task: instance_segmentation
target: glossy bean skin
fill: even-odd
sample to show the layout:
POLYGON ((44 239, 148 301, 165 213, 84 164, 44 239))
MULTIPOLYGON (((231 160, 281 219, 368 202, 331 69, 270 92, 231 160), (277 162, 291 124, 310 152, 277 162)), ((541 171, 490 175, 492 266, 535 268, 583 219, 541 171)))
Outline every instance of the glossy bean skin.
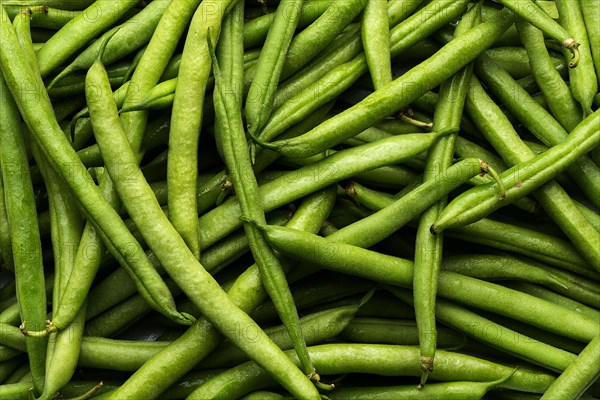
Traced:
MULTIPOLYGON (((361 343, 374 343, 404 345, 418 345, 419 342, 417 328, 415 321, 409 320, 399 320, 383 318, 355 317, 342 332, 342 336, 349 341, 361 343)), ((442 326, 438 326, 437 345, 440 348, 459 348, 465 343, 465 337, 461 334, 455 331, 442 326)))
POLYGON ((532 1, 528 0, 524 1, 510 0, 500 0, 499 2, 536 27, 552 38, 559 41, 561 45, 570 51, 574 57, 569 65, 573 68, 578 65, 580 56, 578 49, 579 45, 577 42, 578 38, 573 38, 570 33, 562 26, 551 18, 536 4, 532 1))
MULTIPOLYGON (((463 227, 458 227, 447 231, 448 236, 475 243, 483 244, 494 248, 511 251, 569 271, 575 272, 592 279, 596 279, 600 277, 593 269, 578 253, 571 243, 558 237, 511 224, 484 218, 476 222, 463 227)), ((353 196, 362 204, 375 211, 379 210, 393 203, 393 197, 383 195, 379 192, 364 190, 359 186, 355 186, 353 196)))
POLYGON ((329 397, 333 400, 384 400, 392 397, 399 400, 406 399, 426 399, 430 400, 439 399, 475 400, 480 399, 490 390, 503 382, 511 375, 507 375, 507 377, 491 382, 480 382, 460 381, 448 383, 434 383, 422 388, 418 388, 413 385, 409 386, 387 386, 359 388, 347 387, 338 389, 329 397))
MULTIPOLYGON (((338 96, 368 70, 367 62, 364 54, 358 54, 353 58, 329 71, 318 80, 307 82, 301 87, 296 87, 296 91, 300 91, 280 106, 274 111, 272 116, 266 123, 260 137, 263 141, 268 141, 279 135, 290 122, 300 120, 312 110, 338 96)), ((452 19, 459 16, 466 6, 465 2, 451 2, 444 0, 439 0, 428 5, 418 12, 395 27, 390 32, 391 51, 392 57, 403 52, 452 19)), ((356 131, 340 135, 339 139, 343 141, 366 129, 379 120, 384 118, 405 105, 412 100, 404 100, 404 96, 411 96, 415 90, 421 88, 419 81, 415 81, 415 77, 421 74, 416 70, 415 76, 410 74, 402 78, 395 89, 389 88, 387 92, 380 91, 382 96, 368 96, 374 101, 364 101, 358 104, 366 105, 365 110, 356 110, 355 116, 370 108, 377 108, 374 104, 385 105, 379 110, 373 110, 378 114, 383 111, 379 117, 373 115, 371 121, 362 120, 355 125, 356 131), (390 94, 393 90, 405 102, 395 110, 390 108, 387 112, 382 110, 392 99, 385 100, 385 93, 390 94), (398 89, 406 85, 410 81, 410 88, 398 89)), ((268 146, 275 146, 283 155, 294 157, 301 157, 313 155, 332 146, 310 149, 311 145, 301 138, 322 127, 326 130, 328 121, 335 121, 335 129, 339 129, 337 122, 341 117, 342 113, 320 125, 300 137, 288 140, 279 140, 268 146), (284 148, 294 147, 292 143, 298 143, 299 154, 294 154, 290 151, 283 151, 284 148)))
POLYGON ((273 21, 258 60, 253 80, 248 92, 245 111, 247 128, 250 132, 256 134, 260 131, 270 114, 275 92, 279 81, 285 60, 285 55, 288 50, 300 17, 304 0, 291 0, 280 3, 275 13, 273 21))
POLYGON ((362 33, 363 45, 370 73, 376 90, 384 86, 392 81, 391 59, 387 9, 385 1, 369 1, 363 14, 362 29, 362 33))
POLYGON ((590 342, 578 356, 556 380, 548 389, 541 398, 545 400, 556 399, 578 398, 597 378, 600 373, 598 356, 600 348, 600 334, 590 342))
MULTIPOLYGON (((369 373, 387 376, 420 376, 418 347, 412 346, 376 345, 372 344, 330 344, 310 347, 311 355, 316 365, 325 375, 354 372, 369 373)), ((235 399, 247 393, 272 386, 274 382, 267 374, 252 363, 245 363, 229 370, 201 385, 188 399, 213 398, 217 396, 224 399, 235 399)), ((504 378, 512 372, 512 368, 460 354, 439 350, 437 357, 437 369, 431 373, 431 379, 450 381, 470 379, 476 378, 481 381, 489 381, 504 378)), ((533 373, 518 369, 501 387, 520 389, 530 392, 541 393, 554 381, 555 377, 542 373, 533 373)))
MULTIPOLYGON (((230 173, 240 206, 243 218, 255 219, 259 221, 265 221, 265 211, 260 205, 258 191, 258 185, 255 175, 245 171, 252 171, 252 164, 242 120, 242 101, 241 88, 236 95, 231 93, 229 88, 239 88, 242 80, 241 63, 242 58, 241 37, 237 38, 233 36, 230 40, 237 41, 237 54, 232 54, 232 64, 229 71, 222 73, 214 55, 214 65, 213 70, 216 85, 214 98, 217 118, 221 134, 221 144, 226 166, 230 173), (238 69, 235 65, 237 60, 238 69)), ((276 307, 279 315, 286 328, 301 362, 301 370, 312 380, 319 380, 307 352, 305 340, 301 331, 299 317, 286 281, 283 268, 276 255, 252 224, 244 223, 243 226, 249 241, 249 246, 260 272, 262 281, 265 288, 276 307)), ((292 3, 292 7, 298 6, 292 3)))

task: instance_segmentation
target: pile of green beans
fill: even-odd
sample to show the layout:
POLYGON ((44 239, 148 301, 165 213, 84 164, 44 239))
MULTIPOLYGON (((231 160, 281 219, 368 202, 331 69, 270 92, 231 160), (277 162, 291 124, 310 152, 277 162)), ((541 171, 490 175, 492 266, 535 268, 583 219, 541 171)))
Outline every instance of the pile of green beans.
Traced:
POLYGON ((198 399, 382 399, 584 399, 600 397, 600 35, 600 3, 589 0, 0 0, 0 399, 198 399))

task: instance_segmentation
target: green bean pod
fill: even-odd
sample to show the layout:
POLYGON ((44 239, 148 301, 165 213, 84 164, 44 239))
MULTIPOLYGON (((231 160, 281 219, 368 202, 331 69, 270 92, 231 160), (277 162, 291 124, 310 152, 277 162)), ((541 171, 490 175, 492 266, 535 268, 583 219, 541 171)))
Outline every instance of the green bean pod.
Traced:
MULTIPOLYGON (((334 308, 310 314, 299 319, 308 346, 322 343, 335 337, 350 324, 361 304, 350 305, 334 308)), ((228 342, 223 342, 210 356, 210 357, 200 364, 204 368, 210 369, 215 368, 232 367, 248 360, 246 356, 228 342)), ((266 328, 265 331, 269 336, 278 346, 284 350, 293 349, 293 343, 291 342, 284 326, 282 325, 276 327, 266 328)))
MULTIPOLYGON (((356 372, 388 376, 420 376, 418 347, 368 344, 329 344, 310 347, 311 354, 316 366, 326 374, 331 375, 356 372)), ((189 400, 210 398, 235 399, 252 391, 274 386, 274 380, 252 362, 242 364, 223 373, 204 383, 189 396, 189 400)), ((431 375, 432 379, 443 381, 458 381, 470 379, 486 382, 504 378, 513 372, 513 368, 457 353, 453 353, 440 350, 437 356, 437 368, 431 375)), ((552 375, 517 369, 500 387, 510 388, 537 393, 543 393, 555 379, 552 375)))
MULTIPOLYGON (((404 345, 418 345, 419 339, 417 326, 415 321, 409 320, 400 320, 385 318, 355 317, 341 333, 344 338, 350 341, 360 343, 374 343, 404 345)), ((465 343, 465 339, 464 335, 453 330, 442 326, 437 326, 437 347, 442 348, 459 348, 465 343)))
MULTIPOLYGON (((245 174, 245 171, 252 171, 252 165, 242 121, 241 100, 232 95, 228 88, 232 85, 239 84, 241 80, 241 74, 236 78, 240 80, 224 81, 215 58, 213 70, 216 85, 215 96, 216 115, 221 128, 223 150, 226 166, 230 172, 240 205, 242 217, 265 223, 265 211, 261 208, 258 196, 258 185, 253 173, 245 174)), ((244 229, 248 238, 251 251, 261 274, 261 279, 266 290, 273 301, 293 343, 301 363, 302 371, 312 380, 319 380, 308 355, 297 312, 281 265, 275 254, 252 224, 244 223, 244 229)))
MULTIPOLYGON (((146 363, 127 381, 115 392, 118 396, 126 398, 155 398, 169 386, 191 369, 214 349, 222 339, 215 326, 209 323, 205 317, 201 317, 189 329, 162 352, 158 354, 146 363), (164 365, 169 365, 168 374, 165 374, 164 365)), ((330 189, 307 196, 288 225, 316 232, 320 227, 332 208, 335 197, 335 190, 330 189)), ((256 264, 244 272, 228 290, 228 294, 233 301, 248 313, 268 297, 261 282, 258 269, 256 264)))
MULTIPOLYGON (((585 24, 582 12, 582 5, 578 2, 560 0, 556 0, 555 2, 559 12, 559 21, 561 25, 575 37, 578 43, 578 50, 581 55, 581 59, 577 68, 573 68, 569 69, 569 77, 570 87, 574 97, 581 105, 586 116, 592 113, 592 104, 595 96, 598 92, 598 78, 594 66, 593 54, 592 54, 588 37, 588 29, 585 24)), ((590 25, 589 30, 597 29, 598 28, 590 25)))
POLYGON ((436 383, 430 384, 423 388, 418 388, 413 385, 399 386, 383 386, 367 387, 363 388, 359 387, 342 387, 335 391, 330 397, 333 400, 384 400, 392 397, 398 400, 417 400, 421 399, 434 400, 475 400, 482 399, 488 391, 503 383, 513 374, 511 372, 504 377, 494 381, 484 382, 459 381, 447 383, 436 383))
MULTIPOLYGON (((518 333, 499 324, 493 322, 447 300, 440 300, 436 306, 436 314, 441 322, 464 333, 469 336, 523 359, 556 371, 563 371, 575 359, 575 355, 547 344, 518 333)), ((410 291, 390 287, 389 290, 404 301, 412 302, 410 291)))
MULTIPOLYGON (((551 148, 546 152, 526 162, 512 168, 502 174, 503 185, 506 189, 503 198, 499 198, 498 188, 496 184, 482 185, 463 193, 456 198, 445 208, 432 228, 435 233, 453 226, 463 226, 480 219, 496 209, 508 204, 513 200, 526 194, 547 182, 581 155, 586 153, 598 144, 600 137, 600 132, 596 129, 600 121, 600 112, 595 112, 580 124, 569 136, 564 142, 551 148)), ((600 246, 591 246, 583 256, 600 272, 600 246)), ((588 239, 593 243, 600 242, 600 234, 596 230, 588 239)))
POLYGON ((198 261, 166 218, 147 183, 141 174, 136 162, 134 154, 120 125, 117 111, 108 84, 105 70, 100 63, 95 63, 88 73, 87 82, 90 87, 101 88, 99 97, 93 101, 88 100, 94 130, 110 174, 125 205, 140 231, 144 232, 144 238, 170 275, 178 285, 194 302, 220 329, 230 339, 277 376, 282 385, 300 398, 318 398, 318 393, 314 387, 298 369, 293 365, 244 312, 237 307, 198 261), (236 333, 236 327, 241 325, 247 327, 256 327, 260 333, 255 342, 247 343, 236 333), (118 168, 123 165, 131 165, 134 169, 132 176, 123 177, 118 168))
MULTIPOLYGON (((413 286, 414 292, 416 318, 420 333, 421 363, 423 373, 420 383, 420 387, 425 384, 428 374, 433 370, 436 345, 436 331, 435 305, 437 278, 442 258, 443 238, 432 234, 429 229, 447 202, 447 198, 443 197, 436 204, 424 211, 419 220, 415 246, 415 270, 413 286)), ((437 129, 459 129, 469 82, 474 67, 470 64, 442 83, 434 113, 433 126, 437 129)), ((437 181, 439 176, 452 165, 456 134, 440 138, 428 151, 427 159, 423 176, 423 181, 437 181)), ((474 6, 463 16, 453 36, 458 37, 481 21, 481 10, 479 6, 474 6)))
MULTIPOLYGON (((428 148, 437 137, 451 132, 450 131, 425 134, 411 134, 397 136, 354 148, 346 149, 335 153, 319 161, 288 173, 259 187, 260 203, 267 212, 284 205, 292 201, 362 172, 376 168, 380 166, 394 164, 415 156, 428 148)), ((206 247, 227 235, 242 224, 239 219, 241 213, 237 198, 232 198, 199 218, 201 244, 206 247)))
POLYGON ((578 48, 579 44, 576 42, 581 38, 572 38, 571 33, 545 13, 534 1, 528 0, 497 0, 506 7, 511 9, 515 13, 542 31, 547 35, 560 42, 562 46, 570 51, 573 56, 570 66, 572 69, 578 65, 580 56, 578 48))
POLYGON ((382 119, 397 111, 427 91, 439 84, 462 68, 493 43, 496 37, 507 29, 513 21, 513 14, 509 11, 502 11, 493 21, 485 22, 471 29, 445 46, 432 56, 389 84, 384 88, 373 93, 357 104, 338 114, 302 136, 292 139, 269 143, 268 148, 275 150, 289 157, 304 157, 316 154, 357 134, 382 119), (457 60, 451 64, 447 60, 457 60))
POLYGON ((42 78, 46 77, 77 51, 83 47, 90 40, 120 19, 124 14, 136 5, 137 1, 133 0, 113 0, 111 1, 97 1, 92 4, 70 21, 61 29, 47 41, 44 45, 37 53, 39 67, 42 78))
MULTIPOLYGON (((289 77, 305 65, 322 51, 327 49, 330 44, 343 30, 347 28, 355 17, 360 14, 364 6, 369 3, 364 0, 352 0, 344 2, 332 2, 325 12, 309 26, 296 35, 290 43, 288 51, 286 55, 280 78, 282 80, 289 77)), ((383 8, 385 16, 387 22, 387 5, 385 2, 383 8)))
POLYGON ((277 9, 258 61, 255 74, 246 99, 246 123, 250 132, 256 134, 260 131, 271 113, 274 96, 286 58, 287 53, 299 20, 304 0, 289 0, 280 3, 277 9))
POLYGON ((362 35, 363 45, 367 62, 375 90, 380 89, 392 81, 392 76, 388 17, 387 10, 387 1, 383 0, 368 1, 363 14, 362 25, 362 35))
POLYGON ((567 368, 550 386, 541 398, 544 400, 556 399, 579 398, 588 387, 597 379, 600 374, 598 355, 600 351, 600 334, 592 340, 571 364, 567 368))
POLYGON ((174 97, 169 140, 169 157, 167 165, 169 216, 170 221, 198 259, 200 255, 197 220, 196 192, 198 169, 198 144, 207 82, 211 69, 211 60, 207 40, 216 42, 220 33, 223 16, 237 1, 231 0, 211 0, 202 2, 192 18, 184 48, 174 97))
POLYGON ((529 23, 522 20, 517 20, 517 27, 522 41, 529 55, 529 61, 534 77, 546 100, 552 113, 565 129, 569 132, 583 119, 581 110, 577 105, 569 88, 553 65, 548 52, 546 48, 542 32, 529 23))
POLYGON ((599 86, 600 84, 600 31, 598 28, 600 21, 600 9, 599 11, 594 0, 580 0, 580 6, 582 11, 587 32, 593 61, 599 86))
MULTIPOLYGON (((306 82, 302 86, 292 85, 284 90, 295 88, 285 103, 280 105, 266 123, 260 136, 261 140, 266 141, 273 139, 291 125, 301 120, 312 111, 338 96, 358 79, 362 75, 368 71, 368 65, 364 54, 359 54, 342 64, 336 64, 335 68, 330 68, 317 79, 306 82)), ((391 52, 392 56, 396 56, 427 37, 431 33, 461 14, 466 6, 466 2, 460 1, 437 0, 432 2, 409 18, 396 26, 390 31, 391 52)), ((351 135, 347 134, 341 141, 345 140, 366 129, 378 121, 372 120, 351 135)), ((273 143, 274 147, 284 143, 302 141, 301 137, 288 140, 280 140, 273 143)), ((412 84, 410 90, 401 91, 401 97, 412 92, 412 84)), ((313 155, 327 148, 323 148, 315 153, 293 156, 300 157, 313 155)), ((337 120, 338 115, 327 121, 337 120)), ((380 117, 382 119, 394 111, 380 117)), ((283 155, 290 156, 287 152, 282 152, 283 155)), ((315 127, 311 132, 320 127, 315 127)))
MULTIPOLYGON (((600 326, 597 322, 588 317, 540 299, 494 284, 447 271, 440 271, 437 290, 439 296, 465 304, 507 316, 580 341, 587 341, 594 337, 600 326), (536 313, 527 313, 528 307, 536 307, 536 313), (563 324, 569 318, 570 324, 563 324)), ((413 277, 412 262, 406 260, 364 249, 347 243, 361 241, 358 234, 339 239, 337 232, 326 238, 284 227, 260 226, 261 230, 271 245, 288 256, 298 258, 306 262, 314 263, 324 268, 370 279, 383 283, 405 287, 411 287, 413 277)))
MULTIPOLYGON (((552 116, 539 105, 513 80, 500 68, 484 54, 480 56, 475 64, 477 74, 487 86, 504 104, 513 115, 533 134, 544 143, 549 146, 554 146, 563 142, 567 137, 568 133, 552 116)), ((567 168, 567 172, 594 205, 600 206, 600 169, 587 155, 583 155, 567 168)))
POLYGON ((102 42, 107 37, 112 35, 103 54, 102 59, 103 64, 108 65, 122 58, 146 44, 149 40, 157 25, 160 18, 169 4, 171 0, 160 0, 151 2, 132 18, 117 27, 118 32, 114 33, 112 30, 99 37, 94 43, 78 54, 74 60, 58 74, 52 80, 48 85, 48 89, 65 76, 77 70, 86 70, 92 65, 96 58, 102 42))
MULTIPOLYGON (((4 199, 11 238, 12 256, 17 286, 17 296, 21 318, 27 329, 34 331, 42 330, 46 315, 46 298, 44 290, 44 272, 42 262, 42 255, 32 183, 30 179, 27 156, 19 112, 4 79, 0 79, 0 106, 2 110, 3 122, 0 132, 0 165, 5 193, 4 199)), ((46 338, 28 337, 26 342, 29 356, 29 364, 33 374, 36 390, 42 391, 45 366, 46 338)))

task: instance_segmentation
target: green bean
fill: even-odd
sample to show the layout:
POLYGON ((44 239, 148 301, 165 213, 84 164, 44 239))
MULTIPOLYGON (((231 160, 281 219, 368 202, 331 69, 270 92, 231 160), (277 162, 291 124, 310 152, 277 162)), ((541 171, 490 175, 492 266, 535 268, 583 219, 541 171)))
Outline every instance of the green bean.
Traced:
MULTIPOLYGON (((188 330, 163 352, 159 353, 145 364, 126 382, 117 390, 116 394, 125 398, 156 398, 168 386, 174 382, 192 368, 218 345, 221 339, 215 326, 211 325, 205 317, 201 317, 188 330), (165 373, 164 365, 169 365, 168 374, 165 373)), ((305 200, 289 223, 292 226, 313 231, 318 230, 332 207, 336 191, 328 190, 310 196, 305 200)), ((252 266, 238 278, 227 292, 233 301, 245 310, 249 312, 267 297, 261 282, 257 266, 252 266)))
MULTIPOLYGON (((330 44, 350 23, 356 16, 360 14, 366 2, 365 0, 352 0, 345 2, 332 2, 328 8, 309 26, 296 35, 290 43, 284 62, 280 78, 282 80, 292 75, 310 61, 322 51, 326 49, 330 44)), ((383 10, 387 21, 387 4, 384 5, 383 10)))
POLYGON ((169 219, 197 259, 200 255, 198 236, 196 197, 198 145, 207 82, 211 69, 211 61, 208 49, 207 40, 216 42, 220 34, 222 17, 236 2, 232 0, 222 1, 214 0, 202 2, 192 18, 182 57, 173 103, 169 141, 169 159, 167 164, 169 208, 169 219))
MULTIPOLYGON (((486 50, 486 53, 490 58, 507 72, 516 80, 524 78, 532 73, 531 61, 526 50, 521 47, 497 47, 486 50)), ((564 73, 567 68, 564 59, 551 54, 549 56, 550 60, 550 64, 557 73, 564 73)))
POLYGON ((368 1, 363 14, 362 25, 362 40, 366 58, 372 78, 375 90, 380 89, 392 81, 391 56, 390 51, 389 26, 387 10, 387 2, 384 0, 368 1))
MULTIPOLYGON (((309 308, 313 308, 357 293, 363 293, 369 289, 370 284, 362 279, 346 276, 338 276, 333 279, 327 275, 322 279, 318 280, 314 283, 312 278, 308 278, 292 285, 291 289, 295 304, 299 310, 305 310, 309 308)), ((271 301, 267 301, 255 307, 251 315, 258 323, 265 323, 277 319, 277 311, 271 301)), ((292 273, 288 279, 292 280, 292 273)))
POLYGON ((517 20, 517 27, 522 41, 528 53, 532 71, 536 81, 542 92, 547 102, 552 113, 561 124, 567 131, 571 131, 582 120, 582 114, 573 97, 568 86, 562 79, 554 67, 544 42, 543 33, 532 25, 522 20, 517 20))
MULTIPOLYGON (((419 337, 416 322, 411 320, 399 320, 383 318, 375 318, 355 317, 341 333, 345 339, 353 342, 364 343, 374 343, 404 345, 419 345, 419 337)), ((462 346, 465 341, 464 335, 443 326, 438 326, 436 338, 438 347, 443 348, 456 348, 462 346)))
POLYGON ((470 62, 480 52, 491 45, 496 35, 505 31, 512 21, 512 13, 509 11, 499 14, 496 20, 479 24, 445 46, 433 56, 415 67, 390 84, 386 86, 386 90, 380 90, 370 95, 362 101, 323 123, 307 133, 296 138, 268 144, 269 148, 274 149, 283 154, 290 157, 300 157, 313 155, 353 136, 396 111, 446 79, 470 62), (451 64, 447 60, 456 60, 451 64))
POLYGON ((151 2, 132 18, 119 26, 117 34, 111 30, 104 34, 84 50, 47 85, 49 89, 57 82, 64 77, 77 70, 87 70, 94 62, 101 44, 106 37, 113 35, 111 40, 107 43, 107 49, 103 55, 102 62, 107 65, 115 62, 146 44, 150 40, 150 36, 154 31, 162 14, 169 4, 171 0, 161 0, 151 2))
MULTIPOLYGON (((517 357, 556 371, 563 371, 575 358, 574 354, 559 349, 513 331, 499 324, 493 322, 449 301, 440 300, 436 306, 436 314, 441 322, 478 340, 507 352, 517 357)), ((412 302, 412 297, 408 291, 396 288, 388 288, 391 292, 405 301, 412 302)))
MULTIPOLYGON (((241 108, 241 98, 237 98, 229 92, 229 87, 241 83, 241 74, 230 81, 223 80, 219 67, 214 59, 213 71, 215 78, 216 87, 214 96, 218 122, 221 126, 223 152, 226 165, 232 178, 239 202, 243 218, 255 219, 262 223, 266 222, 264 212, 260 205, 258 194, 258 185, 254 174, 245 174, 245 171, 253 171, 243 126, 241 108)), ((289 290, 282 267, 274 252, 270 248, 256 229, 250 224, 244 224, 244 229, 248 238, 250 249, 260 272, 262 282, 269 296, 273 301, 292 341, 301 363, 301 370, 312 380, 319 381, 319 376, 312 365, 306 349, 306 344, 300 326, 299 317, 289 290)))
POLYGON ((570 51, 573 57, 569 67, 574 68, 579 64, 580 55, 578 48, 580 44, 576 42, 582 38, 573 38, 569 32, 545 13, 539 6, 532 1, 528 0, 523 1, 517 0, 499 0, 499 2, 530 23, 554 39, 560 42, 562 46, 570 51))
POLYGON ((451 271, 476 278, 490 281, 501 280, 523 280, 548 286, 560 286, 562 283, 559 278, 536 266, 525 262, 514 257, 491 255, 476 254, 472 255, 462 255, 445 257, 442 265, 444 270, 451 271))
POLYGON ((598 82, 600 85, 600 31, 597 27, 600 20, 600 10, 595 6, 595 2, 592 0, 580 0, 580 5, 585 24, 585 28, 587 31, 592 57, 598 82))
MULTIPOLYGON (((328 344, 310 347, 311 356, 320 370, 329 375, 354 372, 390 376, 419 376, 420 372, 418 365, 418 348, 411 346, 377 345, 371 344, 328 344)), ((273 386, 274 380, 253 363, 249 362, 233 368, 202 384, 189 398, 212 398, 233 399, 255 390, 273 386)), ((452 381, 474 379, 484 382, 503 378, 513 372, 513 368, 465 355, 443 351, 439 351, 436 371, 432 372, 431 378, 442 381, 452 381)), ((517 369, 509 379, 499 386, 537 393, 542 393, 554 380, 553 376, 543 373, 530 372, 523 369, 517 369)))
POLYGON ((592 340, 578 356, 556 380, 550 386, 540 399, 556 399, 579 398, 583 393, 597 378, 600 374, 598 355, 600 350, 600 334, 592 340))
MULTIPOLYGON (((523 90, 503 71, 498 67, 484 54, 479 57, 475 65, 477 74, 489 88, 519 120, 527 129, 548 146, 555 145, 563 142, 567 136, 567 131, 546 111, 532 100, 527 93, 523 90)), ((596 206, 600 206, 600 168, 590 159, 584 155, 566 170, 572 178, 586 195, 596 206)))
POLYGON ((0 167, 0 267, 13 270, 12 251, 10 229, 8 223, 8 218, 7 211, 4 199, 5 199, 5 193, 1 170, 0 167))
POLYGON ((115 0, 108 2, 95 2, 74 18, 47 41, 44 45, 37 53, 38 62, 41 76, 46 77, 97 34, 102 32, 117 21, 128 11, 138 3, 134 0, 115 0))
MULTIPOLYGON (((244 48, 248 49, 252 47, 262 45, 267 35, 269 29, 273 21, 275 13, 271 13, 263 15, 246 22, 244 26, 244 48)), ((330 0, 306 0, 302 6, 301 14, 298 21, 298 27, 305 27, 315 21, 335 3, 330 0)))
MULTIPOLYGON (((42 4, 31 7, 31 8, 44 10, 41 12, 36 12, 31 14, 31 26, 35 27, 52 29, 56 30, 60 29, 81 13, 78 11, 71 11, 49 6, 45 4, 42 4)), ((10 18, 13 19, 15 16, 29 8, 23 5, 11 5, 10 2, 2 2, 10 18)))
MULTIPOLYGON (((366 241, 346 226, 346 232, 353 232, 345 237, 340 236, 341 230, 326 238, 288 228, 261 225, 259 227, 271 245, 288 256, 296 257, 303 261, 317 264, 321 267, 394 285, 410 287, 413 279, 412 262, 406 260, 364 249, 347 243, 359 243, 362 247, 366 241)), ((528 295, 504 288, 498 285, 447 271, 440 271, 438 286, 439 296, 517 319, 556 333, 582 341, 591 340, 600 327, 597 322, 587 317, 528 295), (536 313, 525 313, 526 308, 535 307, 536 313), (564 325, 565 318, 570 318, 572 324, 564 325)))
MULTIPOLYGON (((448 201, 444 196, 439 201, 423 212, 420 218, 417 232, 415 248, 415 269, 413 286, 414 290, 415 308, 416 319, 420 335, 419 343, 421 350, 421 367, 423 372, 419 386, 424 386, 428 375, 433 370, 436 345, 435 299, 436 295, 437 278, 442 257, 443 241, 442 237, 433 235, 429 229, 448 201)), ((436 129, 459 129, 469 81, 474 67, 470 64, 442 83, 435 110, 433 124, 436 129)), ((422 182, 434 181, 452 165, 452 159, 456 134, 438 139, 428 151, 427 159, 422 182)), ((466 13, 459 24, 455 33, 456 38, 480 22, 481 7, 476 6, 466 13)))
MULTIPOLYGON (((555 1, 559 14, 559 23, 576 38, 578 42, 578 49, 581 55, 581 60, 577 68, 573 68, 569 70, 569 77, 570 87, 574 98, 582 105, 585 117, 592 113, 592 105, 594 97, 598 91, 598 78, 595 71, 593 58, 588 37, 588 30, 584 22, 581 5, 577 2, 572 2, 561 0, 555 1)), ((596 27, 592 26, 588 29, 593 29, 596 27)))
MULTIPOLYGON (((313 345, 322 343, 340 334, 351 321, 363 302, 369 299, 364 297, 361 302, 350 305, 329 309, 304 316, 299 320, 308 345, 313 345)), ((210 357, 200 364, 201 368, 208 369, 215 368, 232 367, 248 360, 246 356, 228 342, 224 342, 211 353, 210 357)), ((281 349, 286 350, 293 348, 293 344, 290 340, 287 334, 285 327, 281 325, 276 327, 266 328, 265 331, 269 336, 281 349)))
MULTIPOLYGON (((11 97, 7 83, 3 77, 0 81, 0 107, 2 111, 3 123, 0 133, 0 163, 4 189, 6 213, 11 238, 12 256, 17 286, 17 297, 22 321, 31 330, 43 329, 43 325, 46 318, 46 302, 44 290, 44 273, 42 261, 42 250, 38 228, 37 217, 32 184, 30 178, 27 156, 19 112, 17 105, 11 97)), ((29 337, 27 341, 30 368, 33 372, 36 390, 41 392, 43 384, 46 344, 46 338, 29 337)), ((3 25, 12 30, 8 17, 3 15, 3 25)), ((20 46, 18 42, 12 45, 20 46)))
POLYGON ((423 399, 433 400, 438 399, 458 399, 465 400, 472 399, 474 400, 484 398, 485 394, 508 379, 512 373, 494 381, 484 382, 459 381, 448 383, 435 383, 428 385, 425 389, 407 385, 403 386, 347 387, 343 387, 335 391, 331 397, 332 400, 384 400, 392 397, 399 400, 406 399, 410 399, 414 400, 423 399))
POLYGON ((248 92, 245 111, 247 128, 251 133, 256 134, 260 131, 270 115, 275 93, 290 45, 300 16, 304 0, 289 0, 279 4, 259 58, 253 80, 248 92))
MULTIPOLYGON (((358 54, 354 58, 343 64, 337 66, 315 81, 307 82, 301 87, 296 87, 296 92, 274 112, 272 116, 265 125, 260 137, 264 141, 270 140, 277 136, 289 126, 299 121, 313 110, 338 96, 368 70, 367 62, 364 54, 358 54)), ((406 50, 455 17, 459 16, 466 6, 464 2, 450 2, 446 0, 439 0, 431 3, 391 30, 392 56, 396 56, 406 50), (432 13, 434 17, 429 18, 432 13)), ((378 121, 374 119, 368 123, 361 124, 361 128, 351 134, 349 133, 339 138, 343 141, 368 128, 378 121)), ((281 140, 273 143, 286 143, 282 148, 287 148, 287 142, 303 142, 300 138, 314 131, 319 129, 320 125, 301 137, 288 140, 281 140)), ((325 149, 325 147, 310 154, 293 155, 299 157, 313 155, 325 149)), ((387 114, 380 116, 378 120, 390 115, 395 110, 391 110, 387 114)), ((406 93, 414 90, 403 90, 401 97, 405 97, 406 93)), ((341 116, 340 114, 328 121, 335 120, 341 116)), ((291 156, 286 151, 281 154, 291 156)), ((392 90, 397 92, 397 88, 392 90)))
MULTIPOLYGON (((433 232, 439 232, 451 226, 463 226, 469 223, 474 222, 488 214, 492 211, 510 203, 513 198, 524 195, 541 186, 563 169, 571 162, 594 147, 600 138, 600 132, 595 129, 600 120, 600 113, 596 112, 585 120, 569 135, 568 139, 539 156, 508 170, 502 174, 502 179, 506 188, 504 199, 499 201, 497 188, 495 184, 482 185, 472 189, 457 197, 445 208, 432 228, 433 232), (460 217, 456 212, 458 204, 460 217), (465 207, 468 198, 469 204, 465 207), (487 193, 483 196, 478 194, 487 193)), ((600 270, 600 247, 596 246, 600 239, 600 234, 588 224, 589 228, 584 242, 574 240, 573 244, 584 252, 582 254, 596 270, 600 270)))
MULTIPOLYGON (((441 133, 405 135, 394 137, 358 147, 343 150, 329 156, 318 162, 288 173, 281 177, 259 187, 260 200, 263 207, 267 212, 308 194, 350 177, 358 173, 384 165, 394 164, 418 154, 430 146, 434 139, 441 133)), ((235 229, 240 226, 240 211, 237 199, 233 198, 200 217, 200 244, 206 247, 222 238, 235 229)))
POLYGON ((597 309, 593 308, 597 302, 590 307, 587 306, 572 298, 568 297, 569 293, 565 293, 565 295, 561 295, 539 286, 524 282, 508 282, 506 286, 548 301, 587 316, 594 319, 598 319, 600 313, 597 309))

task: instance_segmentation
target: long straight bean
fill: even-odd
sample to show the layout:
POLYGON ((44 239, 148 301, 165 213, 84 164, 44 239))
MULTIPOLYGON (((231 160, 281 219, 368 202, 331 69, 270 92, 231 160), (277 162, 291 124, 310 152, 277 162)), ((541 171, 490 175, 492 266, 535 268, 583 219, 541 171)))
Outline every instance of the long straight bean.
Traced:
MULTIPOLYGON (((30 330, 43 330, 46 317, 46 301, 41 247, 33 189, 29 173, 28 161, 19 112, 4 78, 0 82, 0 106, 2 110, 3 122, 0 132, 0 165, 5 193, 4 199, 11 237, 12 255, 17 287, 17 296, 22 323, 30 330)), ((47 338, 28 337, 26 343, 29 356, 29 364, 36 389, 41 393, 44 378, 47 338)), ((4 14, 3 21, 7 21, 8 17, 4 14)), ((12 30, 12 26, 8 23, 8 27, 12 30)))
MULTIPOLYGON (((447 199, 443 198, 421 214, 417 233, 415 247, 415 270, 413 286, 414 292, 416 320, 419 328, 421 355, 421 366, 423 373, 420 384, 422 387, 425 383, 429 372, 433 370, 435 351, 437 342, 435 308, 437 280, 442 257, 443 239, 441 235, 433 235, 430 231, 430 227, 446 204, 447 199)), ((474 67, 470 64, 442 83, 434 113, 433 126, 437 129, 459 129, 469 82, 474 67)), ((424 182, 435 180, 452 165, 455 139, 457 135, 453 134, 439 139, 428 151, 427 159, 423 177, 424 182)), ((459 37, 464 32, 480 22, 480 7, 475 6, 464 15, 455 32, 455 37, 459 37)))
POLYGON ((173 103, 169 141, 169 156, 167 166, 169 217, 173 225, 198 259, 200 255, 200 249, 198 236, 196 191, 198 171, 198 146, 207 81, 211 70, 211 60, 207 40, 216 42, 220 33, 223 16, 236 2, 236 0, 206 0, 201 2, 191 21, 182 56, 173 103))

